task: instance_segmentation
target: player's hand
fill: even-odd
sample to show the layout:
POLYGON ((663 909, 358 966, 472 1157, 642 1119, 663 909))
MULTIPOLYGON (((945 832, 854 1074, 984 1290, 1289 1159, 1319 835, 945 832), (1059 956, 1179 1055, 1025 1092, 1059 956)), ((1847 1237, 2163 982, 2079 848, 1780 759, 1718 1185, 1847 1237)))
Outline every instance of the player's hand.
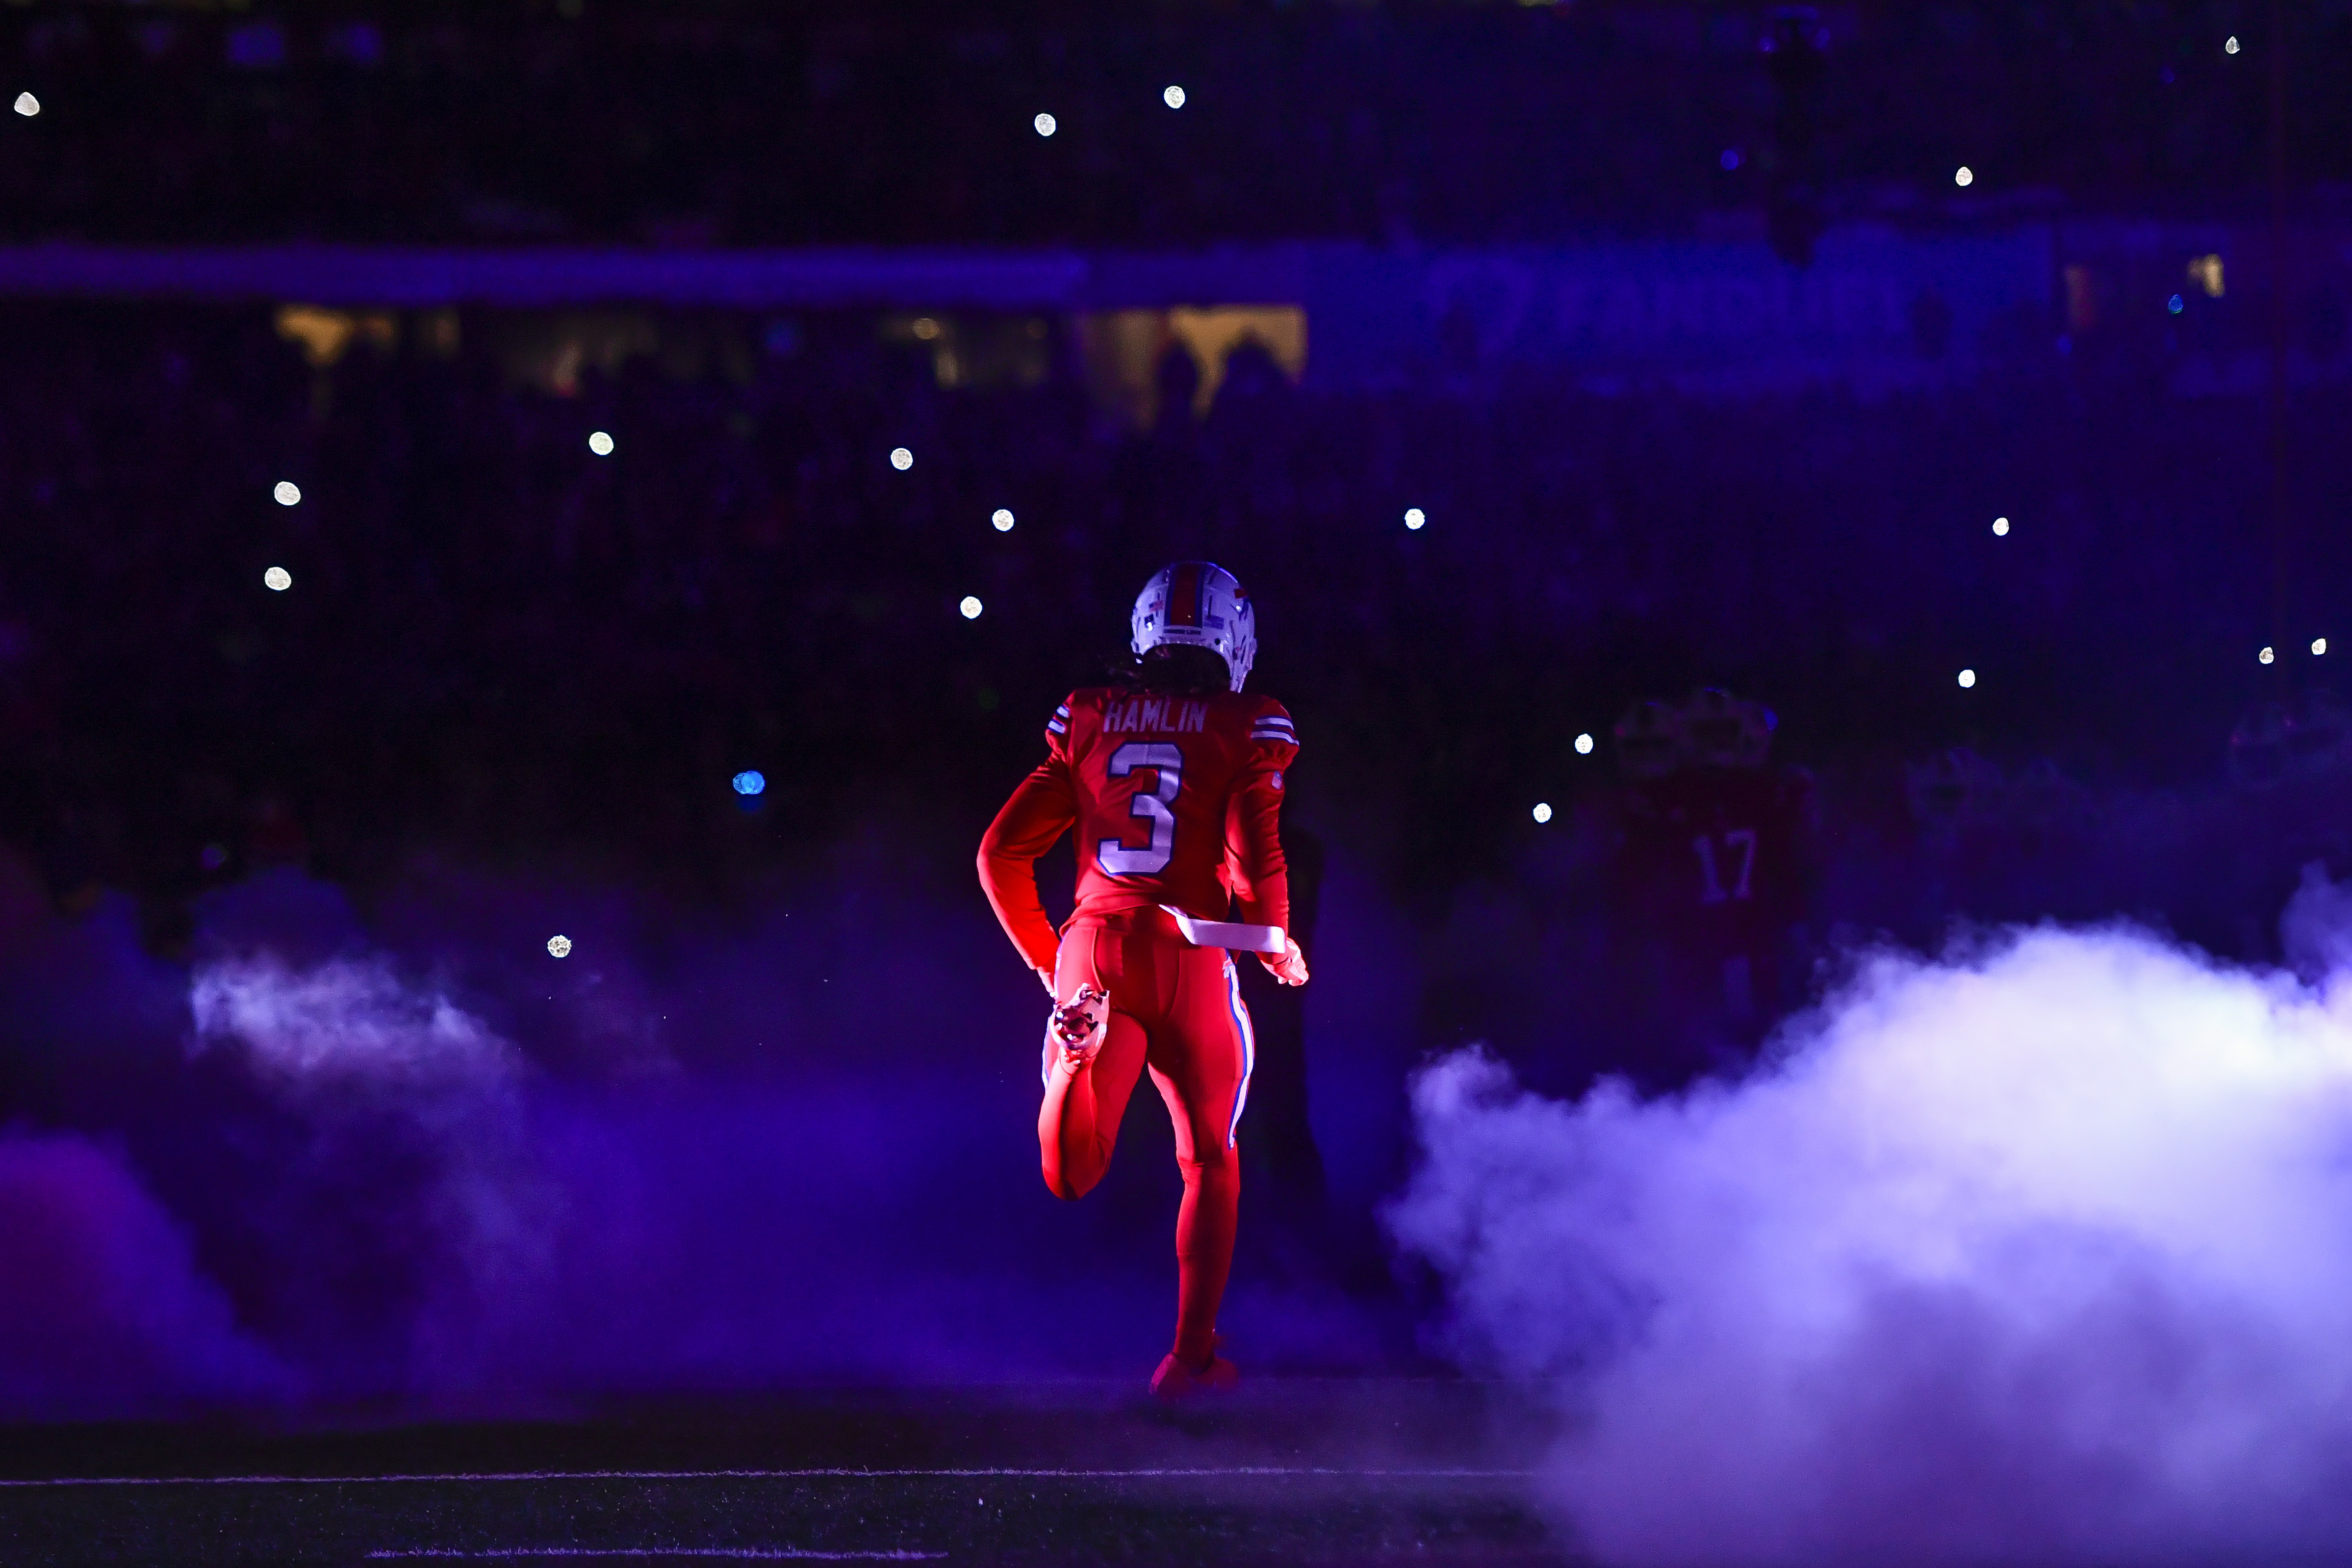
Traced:
POLYGON ((1308 970, 1303 952, 1296 941, 1286 934, 1286 951, 1280 955, 1259 954, 1260 962, 1279 984, 1289 986, 1304 985, 1308 978, 1308 970))

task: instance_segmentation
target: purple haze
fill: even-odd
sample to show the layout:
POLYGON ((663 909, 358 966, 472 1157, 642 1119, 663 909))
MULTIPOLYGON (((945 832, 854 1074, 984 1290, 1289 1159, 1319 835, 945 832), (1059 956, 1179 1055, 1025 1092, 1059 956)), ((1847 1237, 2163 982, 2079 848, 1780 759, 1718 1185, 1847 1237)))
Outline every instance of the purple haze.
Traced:
MULTIPOLYGON (((682 916, 607 890, 486 879, 422 866, 362 916, 333 889, 283 872, 213 896, 188 964, 142 954, 121 906, 69 923, 50 914, 13 864, 0 885, 0 1002, 19 1023, 16 1121, 0 1138, 0 1237, 13 1261, 0 1297, 0 1410, 21 1418, 154 1413, 231 1401, 306 1408, 389 1399, 405 1407, 508 1408, 600 1393, 744 1389, 816 1381, 914 1382, 1147 1374, 1172 1322, 1174 1175, 1157 1103, 1140 1096, 1113 1181, 1084 1205, 1054 1201, 1036 1174, 1034 1060, 1044 1006, 972 888, 942 888, 873 848, 849 848, 825 872, 734 919, 682 916), (545 946, 559 931, 576 945, 560 961, 545 946)), ((1379 1362, 1382 1331, 1362 1307, 1309 1276, 1244 1259, 1225 1319, 1261 1365, 1349 1366, 1379 1362)))

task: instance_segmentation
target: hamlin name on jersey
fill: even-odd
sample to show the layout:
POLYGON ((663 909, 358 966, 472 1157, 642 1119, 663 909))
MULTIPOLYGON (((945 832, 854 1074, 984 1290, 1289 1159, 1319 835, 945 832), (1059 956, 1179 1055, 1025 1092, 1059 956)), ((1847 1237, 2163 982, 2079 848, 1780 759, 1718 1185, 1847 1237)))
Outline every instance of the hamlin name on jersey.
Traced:
POLYGON ((1095 731, 1101 734, 1151 732, 1208 733, 1213 713, 1219 715, 1234 733, 1247 728, 1249 742, 1297 746, 1294 722, 1280 703, 1270 698, 1226 694, 1200 697, 1133 696, 1099 689, 1074 692, 1045 725, 1049 746, 1066 758, 1074 710, 1096 713, 1095 731))
POLYGON ((1015 793, 984 839, 981 858, 982 879, 1013 939, 1038 968, 1050 964, 1055 933, 1037 907, 1031 865, 1066 830, 1077 837, 1076 917, 1169 905, 1206 919, 1224 919, 1234 899, 1254 922, 1287 925, 1286 876, 1276 827, 1285 779, 1298 749, 1294 721, 1279 702, 1264 695, 1229 692, 1164 694, 1095 687, 1073 692, 1045 726, 1049 755, 1015 793))
MULTIPOLYGON (((1105 708, 1100 727, 1105 733, 1150 732, 1205 733, 1210 706, 1205 700, 1155 697, 1139 697, 1122 700, 1113 698, 1105 708)), ((1056 713, 1055 722, 1066 722, 1069 706, 1066 704, 1056 713)), ((1049 723, 1048 734, 1056 732, 1049 723)))
POLYGON ((1099 910, 1141 903, 1168 903, 1210 919, 1223 915, 1229 893, 1244 891, 1260 878, 1286 770, 1298 748, 1293 721, 1278 701, 1262 695, 1227 692, 1171 696, 1096 687, 1073 692, 1046 726, 1049 749, 1067 764, 1079 837, 1079 908, 1099 910))

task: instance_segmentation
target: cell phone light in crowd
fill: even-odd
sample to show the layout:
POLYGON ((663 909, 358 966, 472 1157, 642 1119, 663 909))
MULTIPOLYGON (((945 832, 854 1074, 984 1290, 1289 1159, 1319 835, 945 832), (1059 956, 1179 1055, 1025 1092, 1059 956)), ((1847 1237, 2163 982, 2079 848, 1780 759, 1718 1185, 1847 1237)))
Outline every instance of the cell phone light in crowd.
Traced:
POLYGON ((1725 149, 1719 156, 1719 165, 1726 172, 1737 171, 1742 161, 1740 153, 1736 149, 1725 149))
POLYGON ((2010 521, 2006 516, 1995 518, 1991 526, 1992 531, 1997 537, 2006 537, 2010 531, 2011 525, 2010 521))
POLYGON ((2324 637, 2314 639, 2311 645, 2311 653, 2315 656, 2324 656, 2327 650, 2327 640, 2324 637))
POLYGON ((902 472, 908 470, 913 466, 914 457, 910 449, 903 446, 892 448, 888 459, 893 468, 902 472))
POLYGON ((282 566, 272 565, 266 570, 264 575, 265 585, 271 591, 283 592, 290 588, 292 579, 289 572, 282 566))
POLYGON ((1547 824, 1552 819, 1553 810, 1549 803, 1539 802, 1534 805, 1531 814, 1535 822, 1539 825, 1547 824))
POLYGON ((2224 44, 2224 50, 2227 55, 2235 56, 2241 52, 2241 40, 2233 35, 2227 37, 2224 44))
POLYGON ((1419 531, 1425 525, 1426 518, 1423 509, 1415 507, 1407 509, 1403 515, 1404 526, 1410 531, 1419 531))
POLYGON ((1185 90, 1181 86, 1171 84, 1164 89, 1160 96, 1166 106, 1172 110, 1182 108, 1188 99, 1185 90))
POLYGON ((763 793, 766 784, 763 774, 757 770, 745 770, 733 776, 730 783, 735 793, 745 797, 757 796, 763 793))
POLYGON ((1958 673, 1958 683, 1962 689, 1972 689, 1977 681, 1976 672, 1971 668, 1964 668, 1958 673))
POLYGON ((20 92, 14 103, 15 110, 18 114, 28 118, 38 114, 41 107, 39 101, 34 94, 27 90, 20 92))
POLYGON ((602 430, 592 431, 588 437, 588 446, 593 454, 601 457, 611 456, 615 447, 614 440, 609 433, 602 430))
POLYGON ((1595 744, 1593 737, 1590 732, 1578 734, 1574 742, 1574 748, 1579 755, 1589 755, 1593 752, 1595 744))
POLYGON ((1057 131, 1057 121, 1053 114, 1040 111, 1033 121, 1033 127, 1039 137, 1051 138, 1057 131))
POLYGON ((2266 667, 2274 663, 2275 656, 2274 649, 2271 647, 2266 646, 2262 647, 2258 655, 2258 661, 2266 667))
POLYGON ((995 531, 1002 532, 1009 532, 1015 527, 1015 515, 1008 509, 999 508, 992 514, 991 522, 995 531))
POLYGON ((546 945, 547 950, 551 956, 560 959, 566 957, 572 949, 572 943, 569 937, 560 933, 550 938, 546 945))
POLYGON ((2182 295, 2176 293, 2168 297, 2167 307, 2168 312, 2175 315, 2181 314, 2185 308, 2185 302, 2182 295))
POLYGON ((982 601, 976 596, 967 595, 960 602, 959 612, 962 617, 968 620, 975 620, 982 616, 983 608, 982 601))
POLYGON ((299 503, 301 498, 301 490, 292 481, 281 480, 275 485, 272 493, 278 503, 283 506, 291 507, 299 503))
POLYGON ((1957 169, 1953 176, 1955 184, 1965 189, 1973 184, 1975 177, 1971 168, 1965 164, 1957 169))

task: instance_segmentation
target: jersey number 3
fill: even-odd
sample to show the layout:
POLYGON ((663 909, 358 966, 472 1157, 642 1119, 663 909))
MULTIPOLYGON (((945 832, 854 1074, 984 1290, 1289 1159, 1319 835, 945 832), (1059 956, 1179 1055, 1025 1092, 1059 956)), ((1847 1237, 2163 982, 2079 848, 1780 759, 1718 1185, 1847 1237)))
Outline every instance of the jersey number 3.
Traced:
POLYGON ((1109 777, 1122 778, 1143 767, 1157 770, 1157 784, 1150 793, 1139 788, 1131 798, 1130 816, 1151 823, 1149 847, 1130 849, 1117 837, 1098 840, 1097 851, 1098 868, 1110 876, 1152 875, 1162 871, 1171 860, 1175 819, 1172 808, 1181 790, 1183 761, 1180 749, 1174 744, 1131 742, 1119 746, 1108 762, 1109 777))

